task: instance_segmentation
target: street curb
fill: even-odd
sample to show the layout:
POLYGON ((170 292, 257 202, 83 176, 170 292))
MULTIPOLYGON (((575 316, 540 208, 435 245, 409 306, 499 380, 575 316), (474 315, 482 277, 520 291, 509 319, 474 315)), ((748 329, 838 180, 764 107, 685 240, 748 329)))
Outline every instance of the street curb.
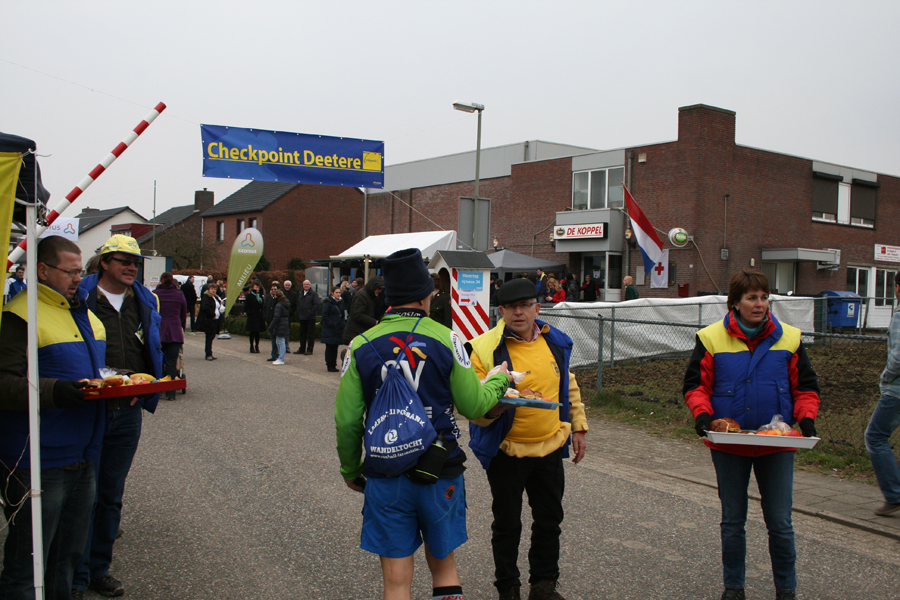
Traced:
MULTIPOLYGON (((819 518, 849 527, 861 530, 884 537, 900 541, 900 534, 887 531, 875 528, 860 520, 835 514, 827 511, 819 510, 803 506, 793 505, 791 511, 806 515, 819 518)), ((664 471, 655 471, 655 473, 668 477, 685 481, 709 487, 713 489, 717 489, 717 485, 705 480, 664 471)), ((759 495, 754 493, 748 493, 751 499, 759 501, 760 499, 759 495)))

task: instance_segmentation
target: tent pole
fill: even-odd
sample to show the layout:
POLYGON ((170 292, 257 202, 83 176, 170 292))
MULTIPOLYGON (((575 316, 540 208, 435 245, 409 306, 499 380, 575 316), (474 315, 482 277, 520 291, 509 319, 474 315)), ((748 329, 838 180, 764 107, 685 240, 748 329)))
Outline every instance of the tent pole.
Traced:
MULTIPOLYGON (((35 599, 44 600, 44 579, 41 480, 40 430, 38 361, 37 356, 37 310, 38 288, 36 243, 27 244, 26 252, 27 310, 28 317, 27 332, 29 419, 30 459, 30 475, 33 543, 33 564, 35 599)), ((27 239, 36 240, 38 235, 36 222, 37 202, 31 202, 26 207, 26 219, 27 239)))

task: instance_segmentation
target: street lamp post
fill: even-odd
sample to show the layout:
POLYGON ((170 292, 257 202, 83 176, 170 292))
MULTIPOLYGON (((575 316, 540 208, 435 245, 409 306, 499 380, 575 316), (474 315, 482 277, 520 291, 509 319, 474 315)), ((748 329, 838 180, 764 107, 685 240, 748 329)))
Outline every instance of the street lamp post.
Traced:
POLYGON ((458 101, 453 103, 454 109, 464 112, 472 113, 477 111, 478 115, 475 172, 475 181, 474 202, 473 219, 472 248, 478 251, 477 244, 477 230, 479 203, 480 165, 481 127, 482 112, 484 109, 484 105, 476 103, 458 101))

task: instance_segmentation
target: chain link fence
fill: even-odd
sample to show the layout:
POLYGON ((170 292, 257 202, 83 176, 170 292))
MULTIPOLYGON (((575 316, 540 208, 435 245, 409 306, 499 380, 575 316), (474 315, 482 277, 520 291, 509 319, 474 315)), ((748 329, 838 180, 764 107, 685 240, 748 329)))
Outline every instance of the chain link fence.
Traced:
MULTIPOLYGON (((710 301, 666 306, 544 309, 539 317, 566 332, 574 341, 572 363, 582 387, 596 387, 597 391, 614 392, 620 396, 668 409, 669 414, 682 415, 686 426, 693 426, 693 421, 684 403, 682 391, 684 373, 699 329, 722 319, 726 312, 725 303, 710 301)), ((772 310, 776 317, 801 329, 803 342, 819 379, 821 403, 816 426, 822 440, 816 448, 836 454, 865 456, 864 431, 880 395, 878 382, 886 360, 886 336, 826 333, 826 301, 820 297, 773 301, 772 310)), ((900 430, 891 438, 895 453, 900 459, 900 430)))

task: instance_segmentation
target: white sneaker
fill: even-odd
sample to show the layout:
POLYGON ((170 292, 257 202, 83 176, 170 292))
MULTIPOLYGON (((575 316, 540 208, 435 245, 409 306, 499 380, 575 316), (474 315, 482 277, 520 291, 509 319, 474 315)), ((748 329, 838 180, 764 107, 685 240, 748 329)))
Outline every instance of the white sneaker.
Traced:
POLYGON ((277 360, 272 363, 274 365, 283 365, 286 363, 282 360, 277 360))

